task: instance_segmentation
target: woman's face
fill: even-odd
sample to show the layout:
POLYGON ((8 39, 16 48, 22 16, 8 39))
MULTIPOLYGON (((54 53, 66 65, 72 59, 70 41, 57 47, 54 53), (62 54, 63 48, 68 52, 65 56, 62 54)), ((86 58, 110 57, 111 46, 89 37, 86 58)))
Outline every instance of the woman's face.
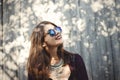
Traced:
POLYGON ((51 24, 47 24, 46 26, 45 24, 44 31, 45 35, 44 40, 44 44, 48 47, 56 47, 63 43, 63 42, 62 38, 61 33, 56 30, 55 30, 55 26, 54 26, 51 24), (52 36, 47 32, 51 29, 54 29, 54 30, 56 33, 56 35, 52 36))

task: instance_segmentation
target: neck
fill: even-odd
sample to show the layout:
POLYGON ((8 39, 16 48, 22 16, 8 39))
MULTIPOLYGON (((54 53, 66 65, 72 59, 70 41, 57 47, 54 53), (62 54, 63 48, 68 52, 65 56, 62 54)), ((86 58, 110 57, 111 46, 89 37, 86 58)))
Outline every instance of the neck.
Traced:
POLYGON ((46 49, 47 51, 50 55, 52 59, 58 59, 57 51, 57 47, 47 47, 46 49))

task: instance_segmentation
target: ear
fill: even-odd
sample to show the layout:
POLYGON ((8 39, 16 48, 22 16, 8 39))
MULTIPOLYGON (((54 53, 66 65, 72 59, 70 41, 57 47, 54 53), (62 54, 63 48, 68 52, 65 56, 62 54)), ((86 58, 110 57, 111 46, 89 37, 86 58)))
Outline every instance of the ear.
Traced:
POLYGON ((46 47, 46 43, 44 42, 42 46, 45 47, 46 47))

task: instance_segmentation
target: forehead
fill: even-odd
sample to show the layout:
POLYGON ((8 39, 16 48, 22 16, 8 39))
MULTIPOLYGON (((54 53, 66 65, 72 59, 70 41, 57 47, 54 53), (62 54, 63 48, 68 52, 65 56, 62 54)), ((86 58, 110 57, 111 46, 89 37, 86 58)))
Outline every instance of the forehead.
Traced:
POLYGON ((51 24, 47 24, 46 26, 45 24, 44 31, 46 32, 50 29, 54 29, 55 26, 51 24))

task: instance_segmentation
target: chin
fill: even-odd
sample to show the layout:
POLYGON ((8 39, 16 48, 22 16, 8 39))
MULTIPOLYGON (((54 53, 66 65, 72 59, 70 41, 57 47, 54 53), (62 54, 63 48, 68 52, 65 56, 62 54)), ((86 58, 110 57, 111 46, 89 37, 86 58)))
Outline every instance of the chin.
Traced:
POLYGON ((59 40, 55 43, 59 44, 63 44, 63 40, 59 40))
POLYGON ((61 38, 60 40, 56 40, 56 41, 52 43, 52 42, 49 44, 46 45, 53 47, 57 47, 62 44, 63 44, 63 40, 61 38))
POLYGON ((64 43, 62 42, 64 41, 60 40, 56 42, 57 47, 58 46, 64 43))

